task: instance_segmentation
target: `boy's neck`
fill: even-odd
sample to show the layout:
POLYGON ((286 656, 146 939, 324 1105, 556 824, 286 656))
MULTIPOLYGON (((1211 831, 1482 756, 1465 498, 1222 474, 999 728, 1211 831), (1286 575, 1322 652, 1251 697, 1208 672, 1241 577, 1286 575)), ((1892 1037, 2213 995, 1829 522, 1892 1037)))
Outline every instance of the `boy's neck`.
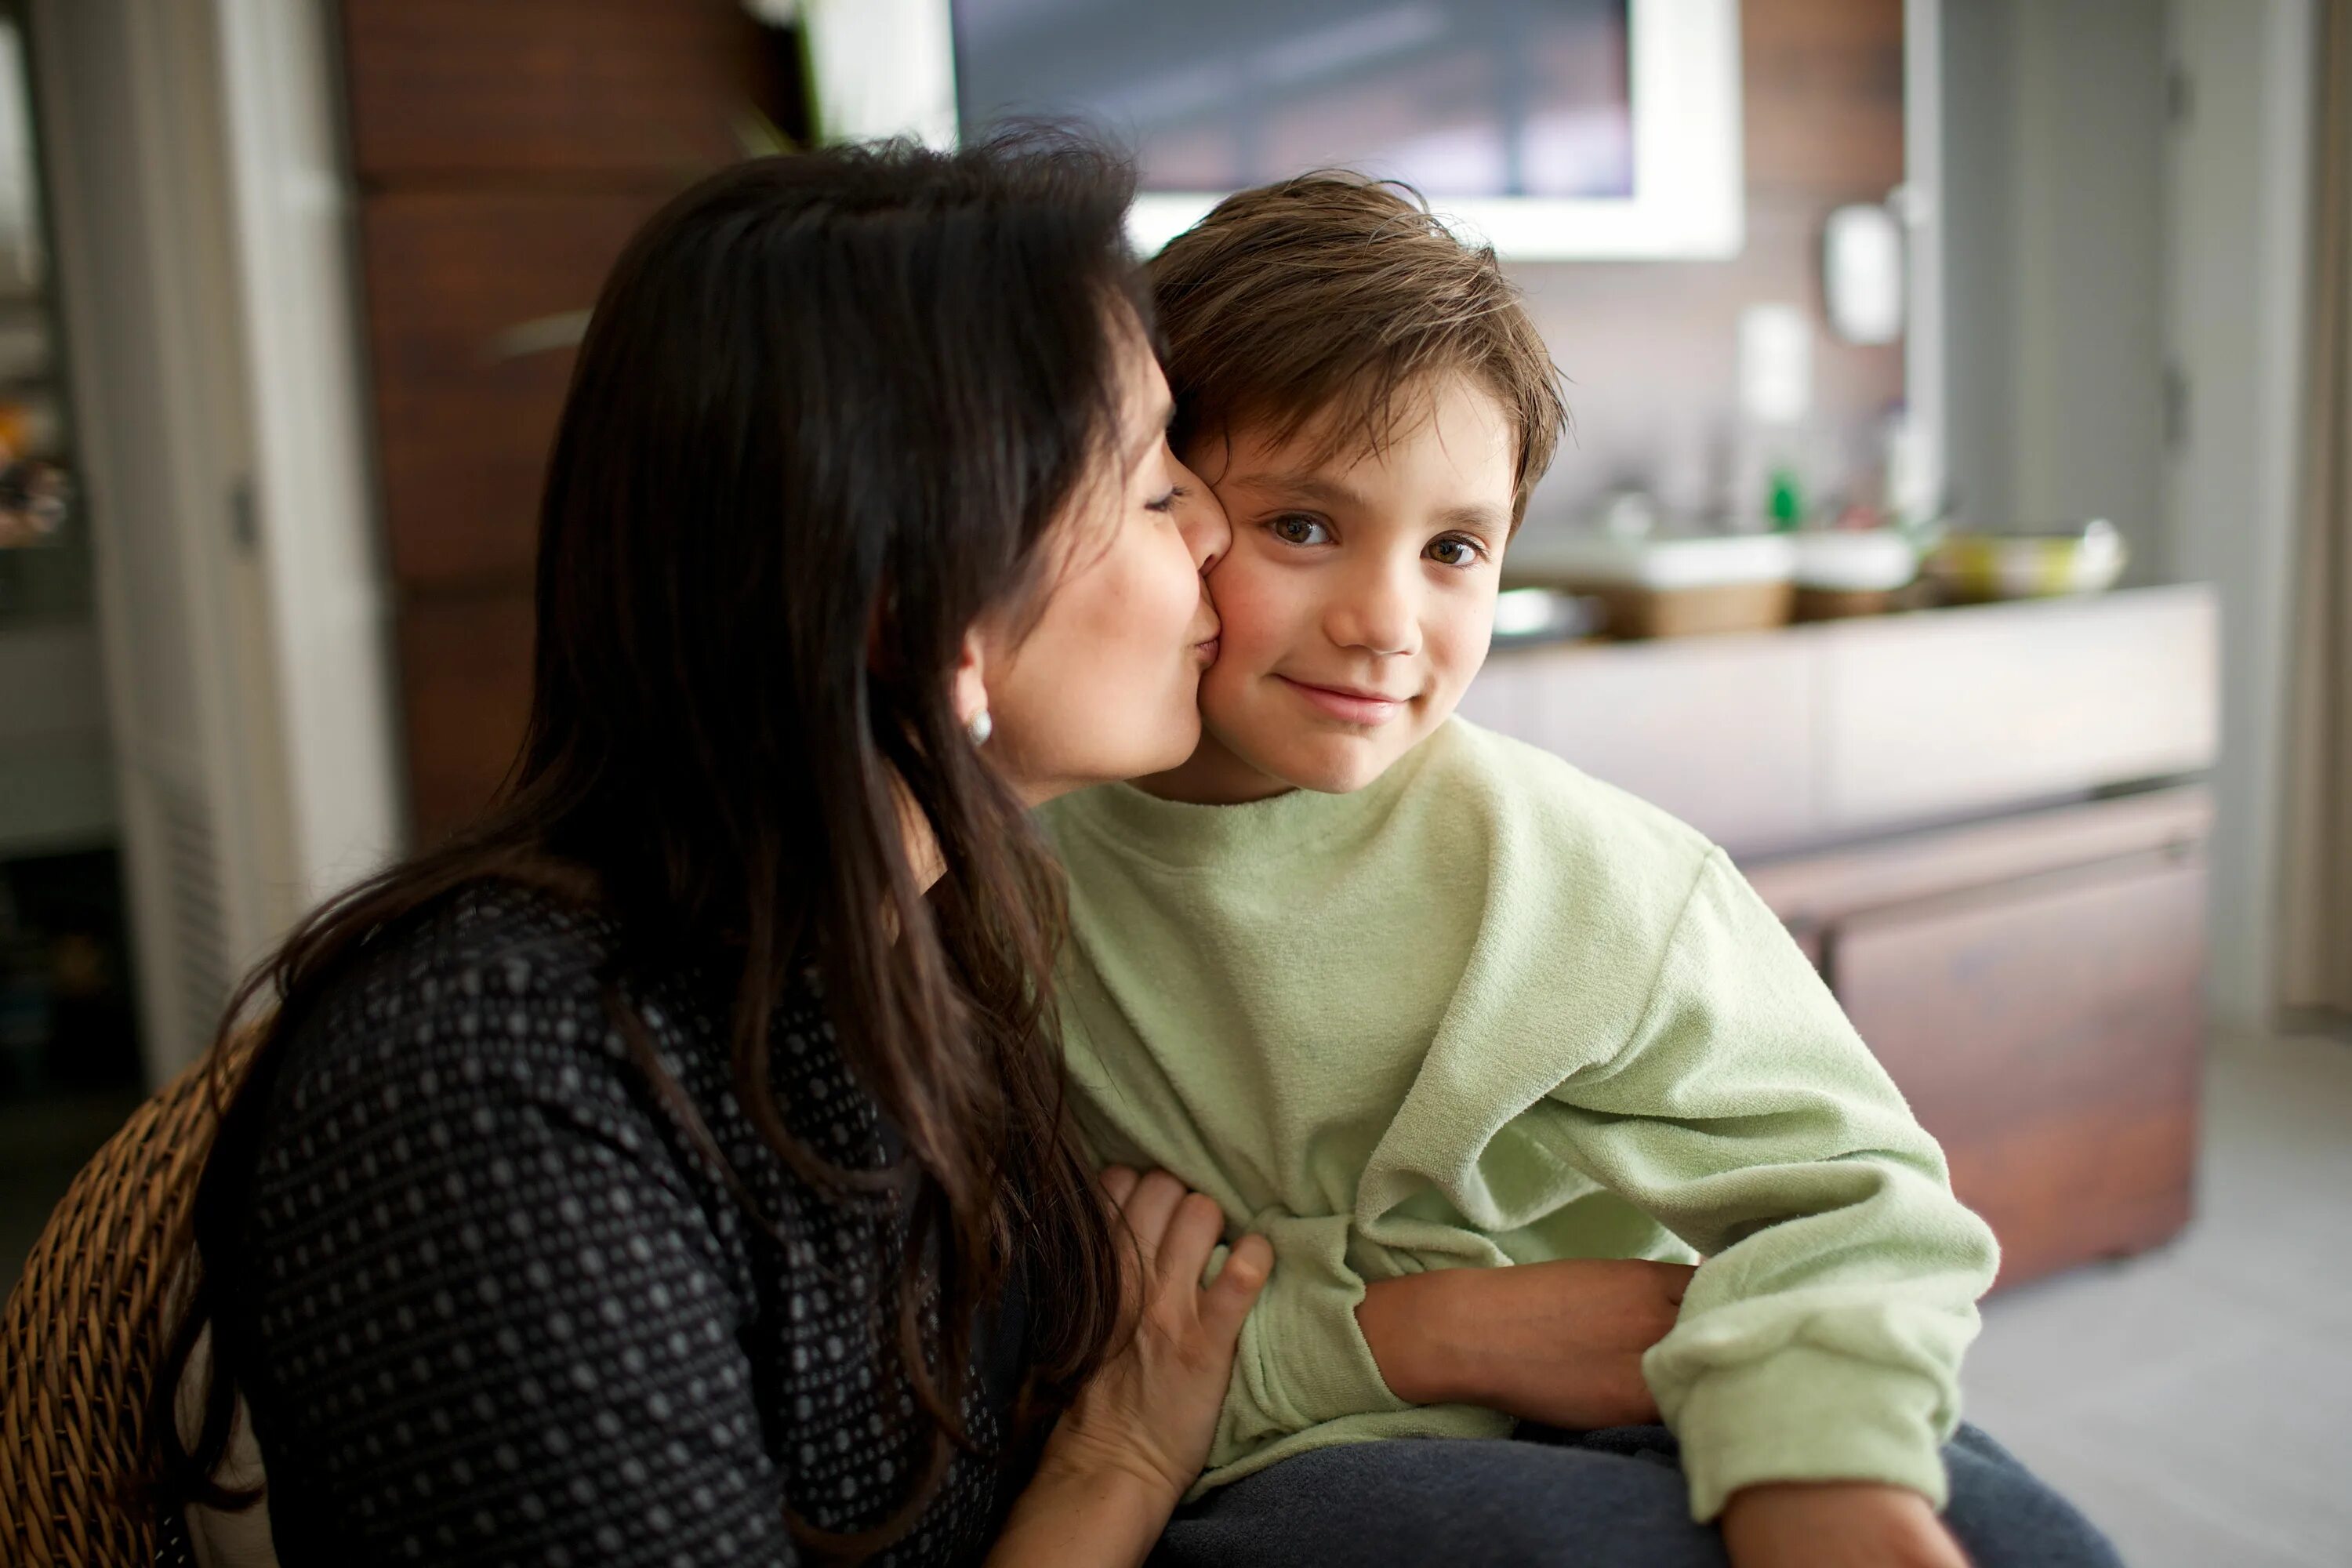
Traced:
POLYGON ((1240 805, 1290 793, 1297 787, 1261 770, 1242 759, 1204 726, 1200 742, 1192 756, 1173 769, 1133 780, 1134 786, 1158 798, 1179 803, 1206 805, 1240 805))

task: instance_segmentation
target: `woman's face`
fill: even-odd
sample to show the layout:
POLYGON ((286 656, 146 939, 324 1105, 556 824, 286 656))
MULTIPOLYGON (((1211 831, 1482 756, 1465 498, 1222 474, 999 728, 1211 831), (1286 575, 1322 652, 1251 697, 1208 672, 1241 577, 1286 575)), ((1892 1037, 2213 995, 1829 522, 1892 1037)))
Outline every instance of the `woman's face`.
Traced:
POLYGON ((1123 397, 1115 451, 1103 455, 1055 527, 1044 606, 1024 635, 1016 627, 977 627, 958 681, 958 703, 968 719, 984 701, 994 728, 985 754, 1033 805, 1084 785, 1163 771, 1187 759, 1200 737, 1197 693, 1202 672, 1215 659, 1219 626, 1202 578, 1231 541, 1226 519, 1211 491, 1177 460, 1164 437, 1172 406, 1164 376, 1139 331, 1123 332, 1123 397))

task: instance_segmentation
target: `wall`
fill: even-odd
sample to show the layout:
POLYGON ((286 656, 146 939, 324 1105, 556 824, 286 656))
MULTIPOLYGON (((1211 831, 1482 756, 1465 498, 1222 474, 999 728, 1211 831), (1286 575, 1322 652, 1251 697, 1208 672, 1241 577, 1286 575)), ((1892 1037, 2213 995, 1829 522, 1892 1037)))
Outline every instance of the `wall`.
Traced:
POLYGON ((1993 521, 2016 517, 2013 381, 2015 216, 2013 190, 2018 135, 2015 6, 2005 0, 1944 5, 1941 19, 1944 155, 1942 209, 1947 332, 1947 463, 1957 503, 1974 520, 1993 521))
POLYGON ((2167 469, 2166 556, 2178 577, 2213 583, 2222 606, 2222 758, 2214 776, 2210 996, 2218 1019, 2242 1028, 2267 1024, 2274 1002, 2273 943, 2278 884, 2280 769, 2302 378, 2300 340, 2305 304, 2315 6, 2308 0, 2170 0, 2170 46, 2186 88, 2185 110, 2170 145, 2167 327, 2186 395, 2182 437, 2167 469))
POLYGON ((1944 7, 1950 468, 1965 512, 1985 522, 2110 516, 2133 547, 2132 579, 2212 582, 2222 610, 2222 738, 2211 848, 2210 999, 2220 1020, 2258 1026, 2270 1013, 2281 703, 2295 458, 2313 4, 2296 0, 1975 0, 1944 7), (2168 363, 2177 389, 2166 414, 2168 363))
POLYGON ((2127 582, 2161 581, 2168 573, 2163 520, 2165 142, 2168 119, 2164 10, 2143 0, 1971 0, 1944 6, 1945 255, 1948 296, 1948 468, 1960 517, 1990 527, 2109 518, 2124 534, 2133 557, 2127 582))
POLYGON ((1747 240, 1741 256, 1725 262, 1520 264, 1513 269, 1566 376, 1576 430, 1530 508, 1531 527, 1550 526, 1575 516, 1615 482, 1646 483, 1685 507, 1715 500, 1734 412, 1736 324, 1743 308, 1760 301, 1798 304, 1816 320, 1815 404, 1837 457, 1868 445, 1880 416, 1904 395, 1902 347, 1846 345, 1829 336, 1821 295, 1819 256, 1822 221, 1838 205, 1883 201, 1903 178, 1903 0, 1743 0, 1741 38, 1747 240))

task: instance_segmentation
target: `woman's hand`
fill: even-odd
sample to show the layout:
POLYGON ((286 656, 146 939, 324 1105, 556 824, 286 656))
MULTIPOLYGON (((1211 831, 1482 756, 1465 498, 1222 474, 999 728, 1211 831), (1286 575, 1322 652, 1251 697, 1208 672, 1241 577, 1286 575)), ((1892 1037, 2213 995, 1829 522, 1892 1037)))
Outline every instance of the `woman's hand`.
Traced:
POLYGON ((1736 1568, 1969 1568, 1967 1558, 1924 1497, 1905 1488, 1858 1481, 1760 1484, 1734 1492, 1719 1521, 1727 1552, 1736 1568))
POLYGON ((1471 1403, 1530 1421, 1575 1429, 1654 1423, 1660 1415, 1641 1369, 1642 1355, 1674 1327, 1693 1268, 1689 1266, 1634 1259, 1566 1259, 1503 1268, 1442 1269, 1371 1283, 1357 1310, 1358 1322, 1391 1390, 1410 1403, 1471 1403))
POLYGON ((1223 1232, 1223 1215, 1215 1202, 1158 1171, 1145 1175, 1115 1166, 1103 1173, 1103 1188, 1118 1210, 1133 1246, 1126 1273, 1126 1317, 1136 1325, 1131 1338, 1102 1368, 1059 1420, 1041 1457, 1037 1476, 1017 1500, 989 1561, 997 1567, 1140 1563, 1205 1462, 1225 1393, 1240 1330, 1272 1267, 1272 1248, 1264 1237, 1251 1235, 1235 1243, 1216 1279, 1203 1288, 1200 1279, 1223 1232))

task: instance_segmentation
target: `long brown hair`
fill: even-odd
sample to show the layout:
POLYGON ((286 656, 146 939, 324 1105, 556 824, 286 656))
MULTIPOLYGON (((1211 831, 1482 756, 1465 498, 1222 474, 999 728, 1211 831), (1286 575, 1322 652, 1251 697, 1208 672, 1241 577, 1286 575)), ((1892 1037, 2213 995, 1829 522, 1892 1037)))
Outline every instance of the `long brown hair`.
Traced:
POLYGON ((951 707, 949 675, 976 619, 1034 606, 1053 570, 1055 521, 1117 435, 1122 311, 1145 310, 1120 235, 1131 182, 1125 164, 1082 143, 1037 132, 949 155, 899 145, 763 158, 709 177, 651 219, 614 266, 581 349, 550 462, 541 518, 533 694, 526 740, 502 797, 474 828, 357 887, 311 915, 243 985, 223 1027, 274 1002, 257 1053, 229 1094, 194 1211, 201 1269, 157 1398, 166 1498, 238 1505, 215 1479, 231 1431, 247 1282, 237 1247, 254 1157, 282 1046, 328 987, 392 932, 467 886, 503 879, 595 907, 622 935, 606 998, 638 1068, 690 1138, 710 1139, 619 992, 623 971, 720 954, 736 978, 730 1038, 733 1089, 768 1144, 807 1179, 835 1192, 886 1181, 910 1190, 908 1247, 891 1287, 895 1350, 934 1426, 930 1466, 890 1522, 861 1538, 822 1538, 834 1550, 874 1550, 912 1523, 964 1435, 957 1419, 973 1316, 1019 1268, 1052 1286, 1030 1296, 1032 1379, 1050 1397, 1082 1383, 1118 1331, 1118 1262, 1088 1166, 1068 1134, 1048 981, 1064 917, 1059 875, 1010 790, 982 763, 951 707), (780 1110, 770 1054, 771 1014, 803 967, 813 965, 849 1064, 906 1139, 906 1166, 880 1176, 835 1167, 794 1138, 780 1110), (165 1413, 197 1334, 212 1325, 214 1368, 200 1438, 184 1449, 165 1413), (946 873, 926 896, 901 828, 906 805, 929 826, 946 873))

